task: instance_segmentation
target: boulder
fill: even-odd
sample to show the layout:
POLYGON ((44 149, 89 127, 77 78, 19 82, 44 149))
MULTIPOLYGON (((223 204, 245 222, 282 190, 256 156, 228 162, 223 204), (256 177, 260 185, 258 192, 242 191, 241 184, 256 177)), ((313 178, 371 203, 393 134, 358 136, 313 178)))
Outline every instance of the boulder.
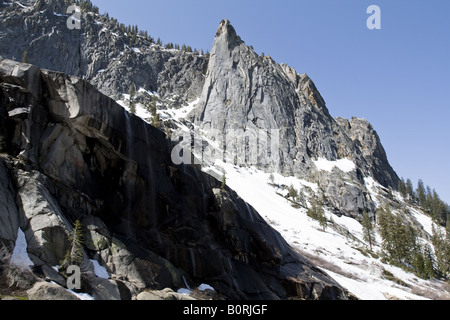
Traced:
POLYGON ((172 289, 168 288, 158 291, 145 291, 140 293, 136 298, 136 300, 156 301, 167 300, 189 301, 195 301, 196 299, 185 294, 181 294, 173 291, 172 289))
POLYGON ((44 282, 37 282, 32 288, 27 291, 28 296, 29 300, 80 300, 77 296, 73 294, 66 289, 54 283, 44 282))

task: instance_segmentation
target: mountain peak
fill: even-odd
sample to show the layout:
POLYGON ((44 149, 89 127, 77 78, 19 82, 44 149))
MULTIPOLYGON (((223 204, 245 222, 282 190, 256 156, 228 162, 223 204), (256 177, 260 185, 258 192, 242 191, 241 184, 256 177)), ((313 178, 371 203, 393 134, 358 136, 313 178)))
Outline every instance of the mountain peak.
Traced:
POLYGON ((231 49, 235 47, 237 45, 241 44, 242 42, 241 38, 237 35, 235 28, 231 25, 230 21, 226 19, 225 19, 223 20, 222 20, 217 30, 215 38, 215 43, 224 41, 228 43, 228 48, 231 49))

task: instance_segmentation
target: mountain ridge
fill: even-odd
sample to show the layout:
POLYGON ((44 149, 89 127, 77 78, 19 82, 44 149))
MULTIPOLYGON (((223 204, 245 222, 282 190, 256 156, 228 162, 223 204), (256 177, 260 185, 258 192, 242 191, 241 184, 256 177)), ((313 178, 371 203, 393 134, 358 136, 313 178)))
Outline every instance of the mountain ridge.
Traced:
MULTIPOLYGON (((26 8, 1 2, 0 55, 19 60, 25 50, 34 66, 1 58, 1 89, 0 169, 7 214, 1 220, 14 222, 0 230, 2 241, 10 251, 16 242, 18 226, 30 240, 28 252, 38 267, 38 272, 64 286, 64 281, 52 268, 67 248, 66 237, 76 219, 81 220, 87 240, 84 267, 91 275, 83 283, 96 299, 118 299, 138 295, 144 289, 178 288, 207 281, 224 297, 235 299, 347 299, 353 296, 327 275, 328 269, 318 268, 302 256, 297 240, 316 246, 298 235, 308 231, 310 221, 302 219, 309 209, 320 204, 325 208, 327 221, 337 230, 336 237, 355 231, 346 225, 338 225, 331 221, 362 221, 365 211, 375 223, 380 208, 391 206, 405 222, 421 226, 415 207, 396 195, 400 179, 390 165, 378 134, 366 119, 332 118, 314 81, 285 64, 278 64, 269 56, 260 56, 240 38, 227 18, 219 24, 210 56, 164 48, 147 37, 137 35, 135 40, 113 19, 88 11, 82 13, 83 21, 81 30, 69 30, 66 25, 68 15, 64 15, 68 2, 38 0, 26 8), (280 229, 272 222, 282 218, 283 211, 273 217, 246 188, 245 180, 239 185, 240 174, 258 177, 270 174, 266 196, 279 205, 294 218, 298 213, 304 227, 291 232, 291 225, 280 229), (173 165, 173 149, 181 140, 185 143, 183 152, 191 153, 201 163, 173 165), (100 280, 93 275, 92 259, 108 270, 113 279, 100 280), (27 196, 45 209, 40 211, 23 205, 16 197, 29 204, 27 196), (278 134, 278 149, 264 149, 268 141, 273 142, 278 134), (56 223, 50 226, 40 219, 44 212, 56 223), (234 133, 238 142, 228 142, 225 135, 234 133), (131 115, 132 106, 148 116, 131 115), (215 152, 216 157, 205 156, 204 149, 215 152), (227 180, 239 193, 228 189, 227 180), (197 139, 202 147, 192 149, 197 139), (24 214, 32 222, 24 223, 24 214), (273 135, 263 140, 268 131, 273 135), (22 17, 27 28, 22 28, 22 17)), ((420 231, 418 239, 429 244, 433 235, 427 226, 426 231, 420 231)), ((358 233, 348 236, 358 243, 363 242, 358 233)), ((318 246, 316 252, 328 251, 318 246)))

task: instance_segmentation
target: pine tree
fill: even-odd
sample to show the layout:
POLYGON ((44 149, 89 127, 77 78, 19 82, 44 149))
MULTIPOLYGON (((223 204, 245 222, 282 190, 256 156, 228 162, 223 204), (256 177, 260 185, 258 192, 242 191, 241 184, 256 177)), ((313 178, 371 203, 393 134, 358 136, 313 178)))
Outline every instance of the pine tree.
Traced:
POLYGON ((308 209, 307 214, 311 219, 317 220, 323 229, 325 231, 328 225, 328 224, 323 207, 323 203, 321 201, 313 200, 311 204, 311 208, 308 209))
POLYGON ((66 254, 64 259, 62 263, 61 262, 62 267, 66 267, 70 265, 80 265, 83 260, 83 253, 82 248, 84 243, 83 240, 82 226, 81 221, 77 220, 74 225, 74 227, 68 238, 70 243, 70 247, 66 254))
POLYGON ((406 199, 407 194, 406 187, 403 177, 400 181, 399 179, 398 186, 398 190, 404 199, 405 197, 406 199))
POLYGON ((293 201, 296 201, 298 196, 298 192, 297 191, 291 183, 291 186, 289 188, 289 197, 292 198, 293 201))
POLYGON ((136 112, 135 102, 134 101, 130 101, 130 113, 135 114, 136 112))
POLYGON ((421 179, 418 181, 418 185, 416 190, 417 198, 418 198, 419 206, 423 208, 424 209, 425 204, 426 206, 426 192, 423 181, 421 179))
POLYGON ((327 229, 328 225, 327 219, 325 215, 325 210, 324 212, 323 206, 318 206, 317 209, 318 210, 317 212, 318 220, 320 225, 323 229, 324 232, 327 229))
POLYGON ((424 249, 423 255, 424 257, 424 268, 425 278, 427 278, 432 279, 436 277, 436 273, 434 265, 434 261, 433 257, 432 250, 428 244, 427 244, 424 249))
POLYGON ((372 251, 373 244, 375 239, 374 227, 371 219, 367 211, 364 211, 362 220, 363 232, 364 241, 366 241, 369 245, 370 251, 372 251))
POLYGON ((136 88, 134 83, 133 82, 130 86, 129 91, 130 106, 131 108, 131 104, 134 98, 134 93, 135 95, 136 88))
POLYGON ((415 194, 413 186, 411 179, 407 179, 406 186, 406 191, 408 198, 408 199, 411 203, 414 202, 416 197, 415 194))
POLYGON ((160 128, 161 124, 161 122, 160 117, 158 113, 156 113, 153 118, 152 123, 152 125, 156 128, 160 128))
POLYGON ((28 51, 24 51, 22 61, 24 63, 29 63, 28 51))
POLYGON ((433 230, 432 243, 434 247, 435 251, 437 269, 438 273, 444 277, 450 280, 450 238, 448 235, 444 235, 440 228, 433 225, 433 230))

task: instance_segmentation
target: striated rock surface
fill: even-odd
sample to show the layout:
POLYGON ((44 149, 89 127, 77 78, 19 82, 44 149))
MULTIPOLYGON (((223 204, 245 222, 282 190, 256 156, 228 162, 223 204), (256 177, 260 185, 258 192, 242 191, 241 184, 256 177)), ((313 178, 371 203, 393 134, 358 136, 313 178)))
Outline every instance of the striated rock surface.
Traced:
MULTIPOLYGON (((129 114, 119 105, 79 78, 8 60, 3 58, 0 62, 0 111, 5 126, 0 136, 3 142, 0 171, 8 209, 1 212, 2 220, 11 221, 25 231, 28 247, 28 254, 35 265, 34 270, 39 273, 59 263, 68 247, 67 237, 76 219, 82 222, 86 242, 82 267, 88 275, 83 277, 83 288, 99 299, 129 298, 148 288, 155 290, 184 287, 186 282, 194 286, 200 283, 209 283, 222 295, 231 299, 345 299, 348 295, 338 284, 289 247, 283 238, 231 190, 221 191, 219 181, 191 166, 174 166, 170 159, 171 142, 163 133, 135 116, 129 114), (102 279, 93 274, 92 259, 108 271, 110 279, 102 279)), ((15 230, 1 227, 0 238, 11 249, 15 230)))
MULTIPOLYGON (((258 149, 256 162, 258 167, 270 172, 274 171, 289 176, 295 176, 319 183, 323 195, 328 198, 330 206, 334 207, 336 212, 359 218, 364 209, 372 213, 374 209, 368 195, 363 178, 371 176, 384 186, 396 188, 398 177, 390 166, 377 134, 367 122, 352 120, 353 126, 346 126, 341 119, 336 120, 331 117, 323 99, 311 79, 306 75, 299 75, 295 70, 284 64, 278 64, 267 56, 261 57, 242 41, 228 20, 223 20, 218 28, 211 53, 205 83, 200 100, 190 118, 203 130, 210 133, 211 137, 217 140, 216 133, 239 132, 241 145, 258 149), (354 162, 354 169, 348 171, 336 170, 327 173, 315 164, 321 158, 329 162, 344 159, 354 162), (267 142, 261 139, 260 133, 274 130, 279 134, 279 145, 271 151, 270 158, 264 150, 267 146, 267 142)), ((225 150, 237 148, 225 138, 225 143, 220 146, 225 150)), ((245 163, 234 162, 238 165, 245 165, 245 163)))

